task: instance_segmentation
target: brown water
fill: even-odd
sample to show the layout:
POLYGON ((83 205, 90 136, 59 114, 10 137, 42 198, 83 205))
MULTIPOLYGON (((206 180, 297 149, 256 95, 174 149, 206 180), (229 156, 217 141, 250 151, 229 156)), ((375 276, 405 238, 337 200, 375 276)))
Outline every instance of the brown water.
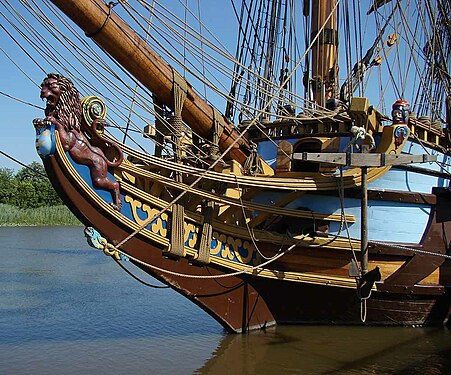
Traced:
MULTIPOLYGON (((140 284, 127 275, 109 258, 87 246, 80 227, 58 228, 0 228, 0 370, 1 374, 269 374, 451 374, 451 334, 447 328, 400 328, 305 326, 286 326, 244 335, 227 335, 217 323, 196 306, 169 289, 151 289, 140 284)), ((159 284, 144 274, 139 275, 148 281, 159 284)))

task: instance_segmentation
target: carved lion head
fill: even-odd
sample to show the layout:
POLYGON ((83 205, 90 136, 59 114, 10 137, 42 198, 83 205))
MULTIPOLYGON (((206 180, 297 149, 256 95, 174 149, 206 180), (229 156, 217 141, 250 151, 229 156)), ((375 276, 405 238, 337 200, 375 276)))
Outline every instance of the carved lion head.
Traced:
POLYGON ((45 115, 54 117, 58 120, 69 130, 74 129, 80 131, 81 109, 79 94, 77 90, 70 79, 55 73, 49 73, 43 81, 41 85, 41 91, 40 98, 46 101, 45 115))

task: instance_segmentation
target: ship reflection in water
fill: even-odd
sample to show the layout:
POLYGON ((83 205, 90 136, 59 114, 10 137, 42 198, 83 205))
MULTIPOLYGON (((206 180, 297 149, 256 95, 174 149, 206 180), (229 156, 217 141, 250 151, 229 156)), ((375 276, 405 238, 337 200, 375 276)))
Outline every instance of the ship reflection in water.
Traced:
POLYGON ((443 374, 451 372, 451 333, 447 328, 377 327, 284 326, 265 332, 255 332, 248 335, 229 335, 224 337, 213 356, 197 373, 202 374, 368 374, 443 374))

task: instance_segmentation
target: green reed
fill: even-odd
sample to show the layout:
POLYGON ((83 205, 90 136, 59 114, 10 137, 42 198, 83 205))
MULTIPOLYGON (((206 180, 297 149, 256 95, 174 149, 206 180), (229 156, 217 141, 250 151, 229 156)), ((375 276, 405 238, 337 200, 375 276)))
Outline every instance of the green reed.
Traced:
POLYGON ((0 226, 29 225, 82 225, 75 216, 74 216, 66 206, 51 206, 28 209, 23 209, 10 205, 4 204, 0 204, 0 226))

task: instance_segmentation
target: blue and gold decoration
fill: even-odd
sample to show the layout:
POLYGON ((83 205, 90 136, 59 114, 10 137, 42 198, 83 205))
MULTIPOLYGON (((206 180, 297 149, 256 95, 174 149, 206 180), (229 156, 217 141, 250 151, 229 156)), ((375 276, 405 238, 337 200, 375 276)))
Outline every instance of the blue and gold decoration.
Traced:
POLYGON ((113 257, 117 260, 129 261, 129 259, 118 251, 114 246, 108 243, 106 239, 102 237, 98 231, 92 227, 85 227, 84 232, 85 236, 87 239, 88 244, 92 247, 96 249, 101 250, 107 255, 113 257))
MULTIPOLYGON (((260 263, 261 259, 252 242, 214 231, 210 245, 210 255, 240 264, 252 265, 256 265, 260 263)), ((134 222, 153 233, 169 240, 168 225, 169 218, 166 212, 160 214, 158 209, 152 207, 136 198, 126 194, 124 201, 130 205, 131 216, 134 222)), ((192 249, 197 252, 196 247, 199 241, 200 227, 193 223, 184 222, 184 246, 192 249)), ((125 209, 123 213, 127 212, 125 209)))
POLYGON ((42 120, 40 121, 34 121, 34 123, 36 134, 36 147, 37 153, 42 157, 44 157, 55 154, 56 145, 55 140, 55 128, 54 124, 49 121, 42 120))

